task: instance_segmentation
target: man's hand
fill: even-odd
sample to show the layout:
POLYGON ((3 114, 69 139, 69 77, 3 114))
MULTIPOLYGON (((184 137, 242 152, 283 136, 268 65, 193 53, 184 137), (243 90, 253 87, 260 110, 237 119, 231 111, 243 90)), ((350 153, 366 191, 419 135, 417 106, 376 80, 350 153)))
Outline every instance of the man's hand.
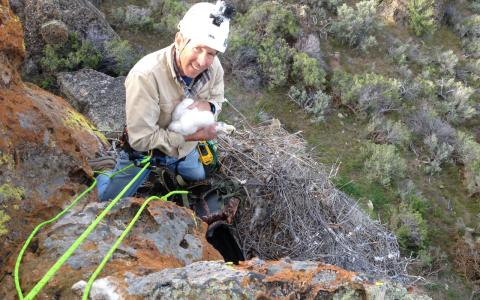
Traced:
POLYGON ((191 109, 196 108, 200 111, 211 111, 210 103, 206 101, 194 101, 194 102, 186 108, 191 109))
POLYGON ((187 141, 194 141, 211 140, 216 138, 217 136, 216 129, 216 125, 214 124, 207 127, 198 130, 194 133, 190 135, 186 136, 184 136, 186 142, 187 141))

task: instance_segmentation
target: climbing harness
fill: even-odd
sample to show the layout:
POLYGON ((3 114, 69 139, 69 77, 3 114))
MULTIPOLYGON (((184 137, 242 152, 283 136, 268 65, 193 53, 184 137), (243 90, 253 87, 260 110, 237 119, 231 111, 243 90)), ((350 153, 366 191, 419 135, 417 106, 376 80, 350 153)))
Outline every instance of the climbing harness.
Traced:
MULTIPOLYGON (((20 284, 19 270, 22 258, 31 241, 39 230, 46 225, 56 221, 61 217, 69 210, 82 198, 96 186, 98 180, 96 180, 69 205, 61 212, 53 218, 38 225, 32 232, 21 249, 17 258, 14 270, 14 280, 19 300, 28 299, 26 300, 34 299, 42 289, 55 274, 58 270, 68 259, 107 214, 151 164, 151 154, 141 160, 142 168, 134 177, 110 203, 55 263, 25 297, 23 294, 20 284)), ((153 196, 147 199, 124 231, 117 240, 90 278, 88 283, 85 288, 83 298, 81 299, 88 299, 88 294, 94 281, 116 249, 128 233, 140 216, 146 205, 153 200, 159 200, 166 201, 171 196, 175 194, 187 194, 187 191, 173 191, 162 197, 153 196)), ((95 172, 95 173, 107 175, 111 178, 136 165, 132 163, 128 166, 110 175, 102 172, 95 172)))

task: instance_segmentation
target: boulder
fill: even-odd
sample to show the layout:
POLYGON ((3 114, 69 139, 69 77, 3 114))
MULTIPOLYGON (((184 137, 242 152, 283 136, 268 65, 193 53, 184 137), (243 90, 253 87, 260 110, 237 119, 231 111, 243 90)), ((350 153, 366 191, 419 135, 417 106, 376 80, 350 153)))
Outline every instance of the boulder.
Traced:
POLYGON ((67 26, 62 21, 56 20, 51 20, 41 26, 40 33, 43 39, 46 44, 61 44, 65 43, 68 39, 68 34, 69 34, 67 26))
POLYGON ((9 3, 11 8, 16 15, 22 19, 23 19, 24 13, 24 7, 25 5, 24 0, 9 0, 9 3))
POLYGON ((307 53, 309 56, 315 58, 319 63, 322 68, 326 69, 327 65, 324 60, 322 52, 320 46, 320 41, 319 37, 315 34, 311 33, 304 35, 299 38, 295 46, 298 51, 307 53))
MULTIPOLYGON (((289 259, 283 259, 279 261, 265 261, 258 259, 254 259, 235 266, 219 262, 197 262, 181 268, 167 269, 146 275, 139 276, 127 272, 123 278, 112 276, 99 279, 94 284, 90 294, 95 299, 213 299, 352 299, 393 300, 410 299, 427 300, 429 297, 409 292, 400 284, 378 279, 369 279, 365 276, 343 270, 337 267, 310 261, 293 261, 289 259)), ((72 287, 80 296, 83 291, 84 282, 79 282, 72 287)))
POLYGON ((59 73, 57 77, 60 90, 73 107, 91 120, 97 127, 101 131, 107 132, 109 136, 116 136, 123 131, 123 127, 125 123, 125 89, 124 85, 125 77, 123 76, 115 78, 90 69, 84 69, 76 72, 64 73, 59 73))
MULTIPOLYGON (((42 28, 48 25, 53 20, 61 21, 65 24, 70 33, 76 32, 81 40, 87 40, 93 44, 95 48, 104 53, 104 43, 111 40, 119 38, 115 32, 110 26, 103 15, 92 3, 87 0, 25 0, 22 23, 24 24, 25 32, 25 43, 27 51, 27 58, 37 64, 41 58, 43 49, 45 45, 45 41, 38 37, 42 36, 42 28)), ((35 71, 34 67, 27 70, 26 68, 23 72, 27 75, 33 75, 27 72, 35 71)))
MULTIPOLYGON (((176 268, 185 266, 198 261, 219 260, 223 257, 206 241, 205 236, 207 225, 198 218, 189 210, 178 206, 172 202, 152 201, 143 212, 141 217, 113 255, 103 272, 112 276, 123 278, 127 274, 134 274, 138 276, 143 276, 160 271, 166 268, 176 268)), ((60 273, 56 274, 44 295, 55 294, 60 298, 71 299, 69 288, 76 282, 89 276, 95 269, 128 224, 144 200, 133 198, 124 198, 115 205, 105 218, 68 260, 60 273)), ((26 256, 22 264, 21 275, 23 286, 27 287, 39 280, 51 266, 104 209, 110 203, 91 203, 77 206, 66 214, 49 229, 42 231, 39 235, 38 247, 26 256)))
POLYGON ((133 5, 128 5, 126 9, 125 16, 125 23, 131 26, 134 25, 140 26, 144 24, 145 20, 151 16, 152 12, 153 11, 149 8, 145 8, 133 5))
POLYGON ((391 0, 387 1, 383 1, 379 6, 378 11, 380 14, 387 22, 395 24, 406 27, 408 23, 407 0, 391 0))
POLYGON ((54 216, 76 194, 86 188, 85 184, 92 175, 92 171, 86 161, 105 151, 106 139, 94 131, 93 125, 77 112, 63 99, 34 86, 22 82, 19 73, 19 69, 25 54, 21 24, 9 8, 7 0, 0 0, 0 98, 0 281, 0 299, 12 299, 15 290, 11 276, 17 253, 29 234, 38 223, 54 216))

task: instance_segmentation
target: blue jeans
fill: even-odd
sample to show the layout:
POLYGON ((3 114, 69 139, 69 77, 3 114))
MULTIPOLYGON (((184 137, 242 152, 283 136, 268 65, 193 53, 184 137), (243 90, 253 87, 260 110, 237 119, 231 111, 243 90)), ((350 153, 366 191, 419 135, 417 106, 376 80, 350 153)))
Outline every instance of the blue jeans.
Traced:
MULTIPOLYGON (((123 151, 119 154, 115 168, 111 170, 97 176, 97 185, 99 200, 104 201, 110 200, 116 197, 122 190, 135 176, 142 168, 136 167, 132 167, 117 175, 110 179, 108 175, 112 174, 131 164, 127 153, 123 151)), ((197 181, 205 179, 206 175, 202 164, 199 160, 199 154, 196 148, 186 156, 183 160, 168 156, 155 158, 159 164, 167 167, 173 172, 177 171, 182 178, 191 181, 197 181)), ((131 197, 145 181, 150 173, 150 169, 146 169, 144 173, 136 180, 124 195, 123 197, 131 197)))

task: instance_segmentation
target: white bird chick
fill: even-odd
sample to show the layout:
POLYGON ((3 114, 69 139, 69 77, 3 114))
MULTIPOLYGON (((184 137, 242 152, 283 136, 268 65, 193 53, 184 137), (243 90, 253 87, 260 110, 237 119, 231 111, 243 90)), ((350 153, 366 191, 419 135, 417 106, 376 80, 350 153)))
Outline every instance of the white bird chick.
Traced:
POLYGON ((172 121, 167 129, 174 131, 183 135, 189 135, 194 133, 198 130, 205 127, 215 124, 214 115, 209 111, 201 111, 197 108, 189 109, 187 108, 195 101, 190 98, 186 98, 176 106, 172 114, 172 121))
POLYGON ((199 129, 207 127, 211 125, 216 124, 216 130, 223 133, 230 134, 236 130, 234 126, 227 124, 223 122, 215 122, 214 115, 209 111, 201 111, 196 108, 188 109, 189 106, 194 103, 194 100, 190 98, 186 98, 176 106, 172 114, 172 120, 168 128, 169 130, 174 131, 183 135, 189 135, 194 133, 199 129))

